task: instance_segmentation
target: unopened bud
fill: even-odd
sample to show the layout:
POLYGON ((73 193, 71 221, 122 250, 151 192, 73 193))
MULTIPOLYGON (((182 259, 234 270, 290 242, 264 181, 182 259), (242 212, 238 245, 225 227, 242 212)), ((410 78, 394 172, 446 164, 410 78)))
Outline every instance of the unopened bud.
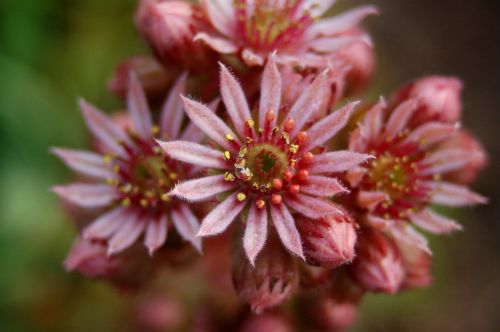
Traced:
POLYGON ((261 332, 265 331, 282 332, 292 332, 293 330, 291 324, 288 319, 284 315, 277 312, 271 313, 266 313, 258 315, 253 315, 248 318, 244 323, 242 327, 239 331, 242 332, 261 332))

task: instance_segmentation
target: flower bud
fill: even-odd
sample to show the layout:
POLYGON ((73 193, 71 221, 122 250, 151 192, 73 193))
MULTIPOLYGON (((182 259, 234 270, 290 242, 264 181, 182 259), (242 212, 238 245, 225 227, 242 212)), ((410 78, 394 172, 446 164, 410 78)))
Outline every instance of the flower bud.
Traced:
POLYGON ((175 64, 185 68, 192 69, 199 68, 205 61, 209 51, 203 44, 194 42, 193 38, 203 25, 200 15, 200 7, 196 5, 181 1, 141 0, 135 16, 136 25, 143 37, 150 45, 153 50, 160 61, 167 66, 175 64))
POLYGON ((411 246, 403 242, 399 242, 398 245, 401 253, 405 272, 405 276, 401 286, 402 291, 417 288, 423 288, 429 286, 431 282, 431 275, 430 271, 431 261, 431 256, 423 250, 415 246, 411 246))
POLYGON ((381 232, 366 230, 358 240, 357 256, 350 268, 353 277, 365 290, 376 292, 383 292, 393 294, 397 292, 404 278, 404 270, 401 255, 395 243, 381 232))
POLYGON ((357 93, 369 84, 374 74, 376 62, 373 47, 361 41, 352 44, 348 46, 340 52, 340 57, 343 58, 346 63, 349 67, 345 78, 346 82, 346 95, 351 95, 357 93))
POLYGON ((415 113, 413 121, 416 124, 431 121, 455 122, 460 119, 462 109, 461 98, 462 83, 459 79, 451 77, 437 76, 429 76, 413 82, 403 87, 396 92, 392 99, 395 105, 411 98, 418 98, 420 103, 419 108, 415 113))
POLYGON ((293 331, 290 323, 286 317, 282 314, 273 312, 274 313, 265 313, 258 315, 253 315, 248 318, 244 323, 239 332, 261 332, 265 331, 282 332, 289 332, 293 331))
POLYGON ((325 331, 341 331, 351 326, 356 322, 358 315, 358 309, 356 304, 345 302, 340 302, 325 296, 316 300, 311 311, 312 315, 311 319, 318 328, 325 331))
POLYGON ((303 217, 297 217, 297 225, 301 234, 301 238, 303 242, 304 253, 308 263, 322 266, 328 268, 332 268, 351 261, 355 256, 354 248, 357 237, 354 225, 347 216, 338 214, 314 220, 303 217))
POLYGON ((171 81, 171 78, 161 64, 152 57, 148 56, 135 56, 121 61, 116 68, 112 78, 108 83, 108 90, 116 96, 124 99, 126 97, 130 74, 131 72, 135 72, 147 96, 154 98, 164 98, 165 94, 171 81))
POLYGON ((254 268, 241 249, 236 250, 233 259, 232 278, 235 289, 239 296, 249 303, 254 313, 260 313, 265 309, 280 304, 288 298, 294 291, 298 283, 298 271, 296 263, 293 257, 286 251, 276 238, 270 238, 256 260, 254 268))
POLYGON ((300 280, 300 286, 303 288, 316 288, 321 286, 329 282, 330 278, 331 270, 326 268, 310 265, 303 262, 299 262, 300 280))
POLYGON ((184 316, 183 310, 179 302, 172 298, 167 297, 163 295, 158 295, 154 296, 149 296, 140 300, 136 305, 135 312, 135 318, 137 326, 137 330, 144 331, 165 331, 178 330, 183 322, 184 316))

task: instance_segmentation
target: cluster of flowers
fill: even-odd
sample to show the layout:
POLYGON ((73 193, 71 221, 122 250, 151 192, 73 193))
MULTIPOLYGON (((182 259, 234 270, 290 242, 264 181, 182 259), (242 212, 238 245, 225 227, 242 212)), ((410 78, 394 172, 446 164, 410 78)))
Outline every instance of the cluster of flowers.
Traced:
MULTIPOLYGON (((64 265, 87 276, 108 279, 120 285, 140 285, 167 261, 192 262, 194 249, 202 253, 202 239, 224 233, 211 240, 222 243, 233 242, 232 246, 223 246, 232 256, 232 280, 236 291, 256 314, 293 297, 310 304, 309 322, 327 330, 342 329, 355 321, 357 306, 366 292, 393 293, 429 285, 431 252, 420 230, 440 235, 462 229, 458 223, 431 210, 434 204, 455 207, 485 203, 486 199, 467 188, 486 163, 486 154, 474 137, 460 126, 462 82, 452 77, 424 77, 397 90, 390 97, 374 103, 345 102, 370 82, 375 63, 371 40, 359 24, 367 16, 378 12, 373 6, 363 6, 334 17, 322 17, 335 0, 207 0, 197 4, 181 1, 141 0, 135 18, 137 29, 150 46, 155 56, 137 56, 122 61, 108 87, 112 93, 125 100, 128 112, 109 117, 82 99, 80 105, 85 120, 94 137, 95 152, 55 148, 51 151, 80 176, 78 182, 52 188, 73 209, 80 233, 64 265)), ((262 316, 251 324, 285 324, 277 318, 262 316)))

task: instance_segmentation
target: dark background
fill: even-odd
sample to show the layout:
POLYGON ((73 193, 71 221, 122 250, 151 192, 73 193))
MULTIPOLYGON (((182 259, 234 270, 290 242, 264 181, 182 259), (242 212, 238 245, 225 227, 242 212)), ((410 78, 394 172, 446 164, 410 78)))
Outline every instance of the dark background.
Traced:
MULTIPOLYGON (((73 227, 48 189, 50 185, 67 181, 70 173, 48 153, 48 147, 54 145, 85 147, 88 136, 76 107, 76 96, 84 96, 106 110, 120 106, 105 90, 105 84, 117 62, 122 58, 147 51, 134 32, 131 17, 135 0, 1 0, 0 5, 0 325, 2 331, 75 331, 104 330, 120 317, 124 297, 105 285, 83 279, 74 274, 65 274, 61 265, 74 235, 73 227)), ((367 95, 371 98, 390 93, 398 84, 429 74, 458 75, 464 82, 464 125, 480 138, 490 155, 490 164, 473 188, 490 198, 489 205, 452 212, 465 226, 465 231, 451 236, 432 238, 431 244, 434 251, 434 283, 430 288, 394 296, 370 295, 363 304, 360 320, 354 331, 498 331, 500 327, 500 260, 498 256, 500 245, 500 159, 500 116, 500 2, 493 0, 460 1, 444 0, 373 0, 381 9, 381 16, 369 18, 367 25, 374 38, 379 65, 376 80, 367 95)), ((347 8, 367 1, 342 1, 335 9, 347 8)))

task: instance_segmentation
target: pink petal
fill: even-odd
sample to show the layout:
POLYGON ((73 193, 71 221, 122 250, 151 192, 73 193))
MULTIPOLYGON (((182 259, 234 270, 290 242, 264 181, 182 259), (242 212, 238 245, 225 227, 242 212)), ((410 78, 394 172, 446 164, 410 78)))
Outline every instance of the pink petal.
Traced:
POLYGON ((333 4, 337 2, 337 0, 306 0, 304 5, 305 9, 309 11, 312 17, 319 17, 324 14, 327 10, 333 6, 333 4))
POLYGON ((148 249, 150 255, 152 256, 155 251, 165 243, 167 236, 167 218, 164 214, 159 219, 155 220, 156 219, 150 219, 147 223, 145 236, 144 240, 144 244, 148 249))
POLYGON ((265 116, 268 111, 274 111, 275 115, 275 119, 270 124, 271 129, 276 123, 276 118, 278 118, 279 114, 282 90, 282 84, 281 75, 277 68, 275 55, 271 55, 264 69, 260 91, 261 91, 259 107, 259 123, 260 127, 264 128, 265 122, 265 116))
MULTIPOLYGON (((205 136, 205 133, 201 130, 191 121, 190 120, 180 138, 182 140, 186 141, 199 142, 203 140, 205 136)), ((210 110, 214 112, 216 111, 218 106, 220 102, 220 98, 217 97, 211 102, 207 105, 210 110)))
POLYGON ((256 54, 255 52, 250 49, 246 48, 241 52, 241 56, 244 62, 249 66, 262 66, 264 63, 264 58, 260 55, 256 54))
POLYGON ((364 118, 363 123, 361 127, 361 133, 362 137, 368 141, 374 140, 380 136, 380 132, 382 128, 383 121, 384 111, 387 106, 385 101, 382 97, 379 102, 370 109, 366 114, 364 118))
MULTIPOLYGON (((366 216, 366 221, 369 225, 375 229, 384 231, 389 229, 394 223, 394 220, 389 219, 385 219, 374 215, 368 214, 366 216)), ((399 222, 401 221, 396 221, 399 222)))
POLYGON ((313 50, 317 52, 324 53, 332 53, 344 48, 354 43, 359 42, 364 42, 369 45, 373 44, 372 43, 368 36, 362 35, 360 36, 356 35, 354 36, 342 36, 327 38, 329 37, 315 39, 307 44, 313 50))
POLYGON ((293 105, 286 117, 286 119, 290 118, 295 121, 295 125, 294 130, 290 133, 293 138, 302 128, 307 121, 311 119, 311 116, 316 115, 322 106, 323 100, 322 96, 326 93, 329 93, 329 70, 327 69, 317 76, 299 97, 293 105))
POLYGON ((172 210, 171 216, 174 226, 181 237, 186 240, 190 242, 197 251, 201 253, 202 247, 201 238, 195 236, 198 232, 200 227, 198 218, 192 212, 188 205, 184 204, 180 204, 178 208, 172 210))
POLYGON ((221 203, 214 208, 203 220, 199 231, 197 235, 202 237, 215 235, 223 232, 246 205, 246 201, 242 202, 237 200, 237 193, 233 193, 232 195, 227 198, 221 203))
POLYGON ((370 211, 374 210, 379 204, 384 202, 390 199, 390 197, 384 192, 368 191, 360 191, 357 196, 356 198, 357 202, 357 204, 361 206, 361 207, 370 211))
POLYGON ((353 110, 360 102, 352 102, 345 106, 341 109, 332 113, 311 127, 307 132, 308 136, 308 140, 306 144, 303 148, 302 152, 305 152, 314 148, 324 143, 334 136, 343 128, 344 128, 347 122, 350 117, 353 110))
POLYGON ((336 152, 331 152, 315 155, 309 168, 309 173, 328 173, 341 172, 349 170, 370 159, 375 158, 367 154, 363 154, 349 151, 334 151, 336 152))
POLYGON ((240 85, 236 79, 222 63, 220 63, 221 75, 220 74, 221 86, 221 95, 228 114, 238 133, 245 133, 246 121, 252 118, 249 109, 244 93, 240 85))
POLYGON ((83 237, 85 240, 102 239, 106 239, 110 237, 120 226, 124 221, 129 213, 127 208, 122 206, 113 209, 106 213, 100 216, 95 220, 88 225, 83 231, 83 237))
POLYGON ((467 187, 446 182, 438 181, 427 181, 422 184, 431 190, 431 201, 436 204, 440 204, 455 207, 471 205, 482 204, 488 203, 486 198, 474 192, 470 191, 467 187))
POLYGON ((336 195, 340 193, 347 193, 350 191, 340 183, 337 179, 331 177, 311 175, 307 178, 307 184, 299 186, 301 192, 316 196, 327 196, 327 197, 336 195))
POLYGON ((453 220, 440 215, 436 213, 429 209, 426 209, 421 212, 411 216, 411 221, 424 230, 436 234, 445 234, 453 232, 458 230, 462 230, 462 226, 453 220))
POLYGON ((423 176, 437 174, 441 174, 447 172, 458 170, 466 166, 472 159, 482 155, 482 153, 472 153, 469 151, 458 149, 447 149, 445 150, 439 150, 433 153, 418 163, 418 174, 423 176))
POLYGON ((213 197, 217 194, 230 190, 236 186, 236 182, 229 182, 224 179, 225 176, 223 175, 217 175, 204 177, 197 179, 189 180, 182 183, 176 185, 170 193, 171 194, 190 201, 198 201, 213 197))
POLYGON ((166 135, 170 139, 174 139, 178 138, 184 116, 182 100, 179 96, 185 92, 188 75, 185 71, 177 80, 171 89, 163 105, 160 120, 160 127, 162 136, 166 135))
POLYGON ((391 138, 395 138, 407 125, 411 117, 414 113, 416 109, 417 105, 417 99, 410 99, 400 104, 392 113, 387 122, 385 131, 386 137, 391 138))
POLYGON ((111 153, 115 153, 123 157, 127 157, 127 154, 120 144, 122 142, 130 143, 129 139, 124 131, 114 124, 112 120, 81 98, 79 104, 88 127, 94 135, 111 153))
POLYGON ((143 231, 147 221, 141 218, 136 214, 134 213, 127 216, 118 230, 109 241, 108 246, 108 250, 107 254, 110 256, 120 252, 126 249, 132 245, 139 237, 143 231))
POLYGON ((288 209, 284 204, 277 205, 279 206, 273 205, 271 207, 271 215, 273 223, 284 246, 293 253, 305 260, 303 253, 303 250, 300 235, 295 224, 295 220, 288 209))
POLYGON ((432 253, 428 245, 427 239, 419 233, 410 225, 403 221, 396 221, 390 228, 390 232, 396 239, 401 241, 412 246, 419 248, 431 255, 432 253))
POLYGON ((301 194, 297 194, 292 197, 291 196, 286 198, 286 204, 298 212, 309 218, 314 219, 318 219, 329 215, 342 213, 342 211, 335 205, 328 200, 322 198, 318 198, 306 195, 301 194))
POLYGON ((339 33, 348 30, 357 26, 366 16, 376 14, 379 12, 377 7, 368 5, 369 6, 361 6, 348 11, 340 15, 325 19, 320 20, 311 27, 309 33, 313 35, 330 35, 339 33))
POLYGON ((254 263, 257 256, 262 249, 265 243, 267 236, 267 209, 259 209, 255 204, 251 204, 247 220, 243 242, 244 248, 248 258, 252 265, 256 265, 254 263))
POLYGON ((226 135, 231 135, 235 141, 239 143, 238 137, 234 133, 213 111, 206 106, 184 97, 181 97, 184 103, 185 111, 195 125, 203 131, 209 137, 225 149, 233 151, 236 147, 226 140, 226 135))
POLYGON ((152 120, 151 115, 144 91, 138 78, 135 72, 132 71, 129 76, 129 80, 127 98, 127 107, 130 114, 135 132, 142 138, 146 140, 152 138, 152 120))
POLYGON ((423 125, 417 128, 409 134, 407 138, 403 140, 401 144, 414 143, 419 145, 423 149, 429 146, 440 142, 450 137, 459 127, 458 125, 454 124, 450 124, 438 122, 430 122, 423 125))
POLYGON ((86 208, 93 208, 104 207, 112 203, 116 199, 118 194, 116 188, 113 186, 102 184, 73 183, 68 185, 60 186, 55 186, 51 189, 54 192, 64 200, 75 205, 86 208))
POLYGON ((88 151, 81 151, 58 148, 52 148, 51 152, 57 156, 71 169, 83 175, 89 176, 100 179, 105 179, 114 177, 115 175, 111 170, 104 162, 102 156, 88 151))
POLYGON ((203 32, 196 34, 193 40, 196 41, 201 41, 208 45, 211 48, 217 52, 223 54, 235 54, 238 50, 238 46, 228 39, 211 35, 203 32))
POLYGON ((157 140, 156 141, 160 146, 170 157, 188 163, 209 168, 217 168, 222 169, 227 168, 227 164, 223 157, 223 153, 213 149, 197 143, 182 141, 178 141, 164 142, 157 140))
POLYGON ((203 0, 203 5, 205 9, 211 24, 221 33, 229 37, 233 37, 233 32, 232 27, 234 23, 235 19, 235 15, 234 10, 231 10, 232 6, 227 5, 229 4, 224 4, 224 1, 216 0, 203 0))

